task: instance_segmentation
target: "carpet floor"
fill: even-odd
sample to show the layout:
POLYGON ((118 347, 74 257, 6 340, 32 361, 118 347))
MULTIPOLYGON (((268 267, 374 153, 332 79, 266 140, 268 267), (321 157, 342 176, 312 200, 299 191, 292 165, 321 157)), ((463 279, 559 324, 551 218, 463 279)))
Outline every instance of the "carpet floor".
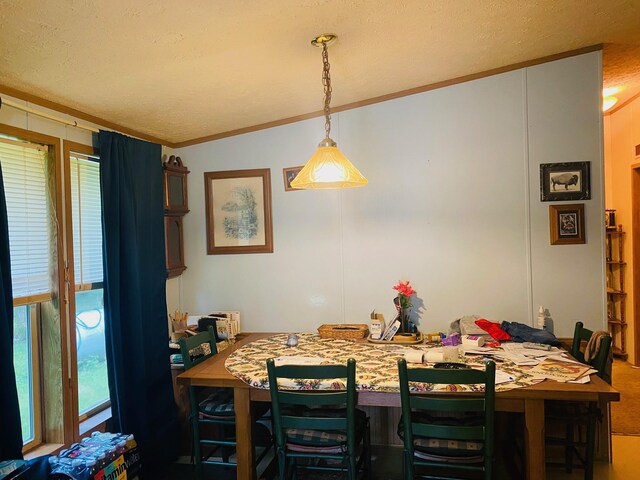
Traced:
POLYGON ((621 398, 620 402, 612 402, 611 411, 611 417, 612 433, 622 435, 640 435, 640 369, 633 367, 630 363, 620 360, 614 360, 612 376, 612 386, 621 393, 621 398))

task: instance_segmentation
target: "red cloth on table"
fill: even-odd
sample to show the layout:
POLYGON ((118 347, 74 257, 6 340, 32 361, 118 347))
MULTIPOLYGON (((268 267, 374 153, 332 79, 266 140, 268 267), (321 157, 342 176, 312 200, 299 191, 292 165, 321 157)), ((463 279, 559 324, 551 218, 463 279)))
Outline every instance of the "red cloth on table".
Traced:
POLYGON ((476 325, 485 331, 490 334, 490 336, 496 340, 501 341, 507 341, 512 339, 511 335, 505 331, 501 328, 499 323, 492 322, 485 319, 479 319, 475 321, 476 325))

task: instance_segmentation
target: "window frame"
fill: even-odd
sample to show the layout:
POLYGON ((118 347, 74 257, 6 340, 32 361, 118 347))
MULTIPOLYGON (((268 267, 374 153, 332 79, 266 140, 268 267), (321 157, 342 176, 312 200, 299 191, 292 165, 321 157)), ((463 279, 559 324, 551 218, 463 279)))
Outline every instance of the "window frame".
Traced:
POLYGON ((37 340, 30 345, 37 347, 38 371, 32 371, 34 381, 38 386, 33 392, 38 395, 38 411, 34 402, 34 425, 40 425, 40 434, 33 440, 22 446, 25 453, 36 448, 44 443, 55 444, 71 444, 73 439, 70 413, 71 401, 71 383, 67 375, 69 371, 68 350, 68 321, 66 305, 67 297, 61 290, 65 286, 64 250, 62 224, 63 212, 62 191, 60 183, 62 176, 62 154, 61 142, 59 138, 9 125, 0 123, 0 135, 20 141, 43 145, 49 147, 49 155, 47 161, 55 179, 48 178, 46 188, 55 189, 50 196, 52 208, 58 220, 56 234, 55 257, 50 264, 53 279, 50 294, 21 297, 13 306, 38 304, 38 320, 30 325, 36 327, 35 336, 37 340), (55 322, 42 322, 40 303, 48 300, 59 305, 57 309, 60 318, 55 322))
POLYGON ((97 149, 91 146, 71 141, 65 140, 63 146, 64 179, 65 213, 65 243, 66 247, 64 252, 66 269, 65 282, 65 295, 67 299, 69 325, 68 352, 70 371, 71 399, 71 407, 72 425, 74 441, 79 441, 84 429, 82 424, 106 412, 111 406, 110 399, 95 407, 81 415, 79 411, 77 346, 76 339, 76 309, 75 292, 90 290, 97 288, 102 288, 103 282, 91 284, 84 284, 76 285, 75 280, 75 263, 73 247, 73 226, 71 188, 71 156, 77 154, 87 157, 100 157, 97 149))

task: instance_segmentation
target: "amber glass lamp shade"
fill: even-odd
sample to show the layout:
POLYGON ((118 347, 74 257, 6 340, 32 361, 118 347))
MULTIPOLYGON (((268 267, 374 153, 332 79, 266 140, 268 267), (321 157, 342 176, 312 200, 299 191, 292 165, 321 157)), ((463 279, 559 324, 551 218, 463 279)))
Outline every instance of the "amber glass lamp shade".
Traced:
POLYGON ((336 189, 362 187, 368 184, 368 181, 348 159, 341 153, 334 141, 327 137, 319 146, 317 150, 291 183, 292 187, 298 189, 336 189))

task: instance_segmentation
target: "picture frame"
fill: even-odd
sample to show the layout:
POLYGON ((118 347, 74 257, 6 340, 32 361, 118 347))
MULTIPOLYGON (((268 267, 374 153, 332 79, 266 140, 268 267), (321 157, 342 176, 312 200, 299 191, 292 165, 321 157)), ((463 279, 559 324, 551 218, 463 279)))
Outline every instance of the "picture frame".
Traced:
POLYGON ((285 192, 292 191, 299 191, 304 189, 295 188, 291 187, 291 183, 302 169, 305 166, 298 166, 292 167, 283 168, 283 172, 284 188, 285 192))
POLYGON ((206 213, 207 254, 228 254, 273 253, 273 243, 270 169, 262 169, 204 172, 206 213))
POLYGON ((584 204, 563 204, 559 205, 549 205, 550 241, 551 245, 585 244, 584 204))
POLYGON ((566 162, 564 163, 546 163, 540 165, 540 193, 542 202, 553 201, 564 201, 587 200, 591 199, 590 180, 590 162, 566 162))

